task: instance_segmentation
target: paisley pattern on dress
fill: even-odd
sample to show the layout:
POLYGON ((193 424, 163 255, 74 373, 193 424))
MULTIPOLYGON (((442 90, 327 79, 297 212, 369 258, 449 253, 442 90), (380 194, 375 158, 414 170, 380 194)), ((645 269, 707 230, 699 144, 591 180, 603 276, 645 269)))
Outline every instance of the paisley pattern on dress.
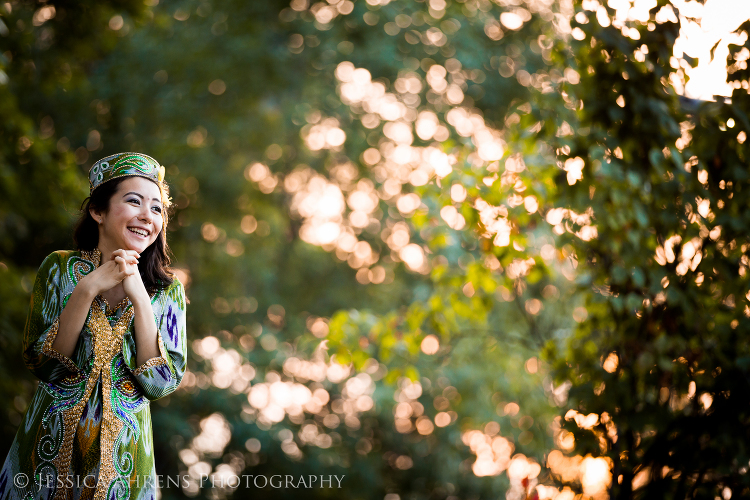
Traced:
POLYGON ((185 295, 183 286, 176 278, 168 288, 152 295, 152 307, 157 328, 159 355, 137 367, 132 305, 125 300, 112 311, 100 297, 93 302, 73 355, 68 358, 52 348, 59 324, 59 316, 77 283, 100 264, 101 254, 95 252, 59 251, 47 256, 37 274, 23 340, 23 360, 40 382, 0 472, 0 500, 80 500, 151 499, 157 497, 150 411, 150 401, 166 396, 177 389, 186 369, 185 295), (13 478, 20 473, 31 479, 27 485, 14 484, 13 478))

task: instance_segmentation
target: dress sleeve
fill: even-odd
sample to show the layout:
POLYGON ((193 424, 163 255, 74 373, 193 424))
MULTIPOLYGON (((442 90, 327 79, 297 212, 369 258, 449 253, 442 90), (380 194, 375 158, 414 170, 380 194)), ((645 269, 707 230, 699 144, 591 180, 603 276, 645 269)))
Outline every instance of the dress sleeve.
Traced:
POLYGON ((44 260, 37 273, 32 293, 29 313, 24 330, 23 345, 23 360, 32 373, 43 382, 51 383, 80 370, 72 359, 56 351, 52 346, 57 334, 59 325, 59 316, 63 308, 66 297, 62 296, 62 282, 64 270, 62 265, 60 256, 56 253, 52 253, 44 260))
POLYGON ((175 391, 178 387, 185 372, 187 359, 186 320, 186 299, 183 285, 175 278, 172 284, 157 296, 155 307, 155 317, 160 355, 145 361, 142 365, 134 367, 136 359, 134 345, 129 343, 126 348, 133 351, 124 354, 133 374, 141 386, 146 397, 150 400, 159 399, 175 391))

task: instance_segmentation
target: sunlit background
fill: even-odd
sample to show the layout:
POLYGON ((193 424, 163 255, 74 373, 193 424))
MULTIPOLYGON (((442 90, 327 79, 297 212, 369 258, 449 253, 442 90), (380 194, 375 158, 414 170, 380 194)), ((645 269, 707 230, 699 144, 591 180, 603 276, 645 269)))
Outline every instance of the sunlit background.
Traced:
POLYGON ((680 11, 681 30, 680 37, 675 45, 675 56, 679 57, 680 52, 698 60, 698 65, 693 68, 687 68, 686 73, 690 80, 685 86, 684 94, 689 97, 699 99, 713 99, 715 95, 730 97, 732 89, 727 82, 726 66, 724 62, 728 54, 729 43, 740 44, 744 43, 746 35, 733 33, 739 26, 750 18, 750 3, 739 0, 709 0, 703 5, 696 2, 672 2, 680 11))

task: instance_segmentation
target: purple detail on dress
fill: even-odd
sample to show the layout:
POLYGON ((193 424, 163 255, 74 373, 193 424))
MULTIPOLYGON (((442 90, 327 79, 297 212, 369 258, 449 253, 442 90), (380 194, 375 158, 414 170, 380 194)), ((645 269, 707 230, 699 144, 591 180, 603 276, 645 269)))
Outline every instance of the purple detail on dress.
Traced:
POLYGON ((156 367, 155 368, 155 369, 160 376, 165 380, 170 380, 171 378, 171 373, 169 369, 166 365, 160 365, 156 367))
POLYGON ((109 500, 117 500, 118 497, 117 492, 118 487, 112 487, 115 483, 113 482, 110 486, 108 493, 109 494, 108 499, 109 500))
POLYGON ((176 314, 174 314, 172 308, 171 304, 167 312, 166 323, 168 336, 172 346, 176 345, 176 341, 179 333, 178 331, 177 320, 176 314))
POLYGON ((49 384, 43 382, 39 385, 44 384, 44 388, 53 396, 54 400, 47 410, 44 419, 46 422, 51 415, 74 406, 83 393, 85 381, 80 382, 75 385, 67 385, 63 382, 59 384, 49 384))

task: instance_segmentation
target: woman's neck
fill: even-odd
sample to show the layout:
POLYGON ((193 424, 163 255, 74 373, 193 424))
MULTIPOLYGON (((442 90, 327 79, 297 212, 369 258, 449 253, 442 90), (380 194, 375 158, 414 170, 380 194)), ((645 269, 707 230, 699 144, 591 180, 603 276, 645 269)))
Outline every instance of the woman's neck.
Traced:
POLYGON ((112 258, 110 257, 114 251, 118 249, 113 248, 100 238, 99 242, 97 246, 101 253, 101 261, 99 265, 103 264, 112 258))

